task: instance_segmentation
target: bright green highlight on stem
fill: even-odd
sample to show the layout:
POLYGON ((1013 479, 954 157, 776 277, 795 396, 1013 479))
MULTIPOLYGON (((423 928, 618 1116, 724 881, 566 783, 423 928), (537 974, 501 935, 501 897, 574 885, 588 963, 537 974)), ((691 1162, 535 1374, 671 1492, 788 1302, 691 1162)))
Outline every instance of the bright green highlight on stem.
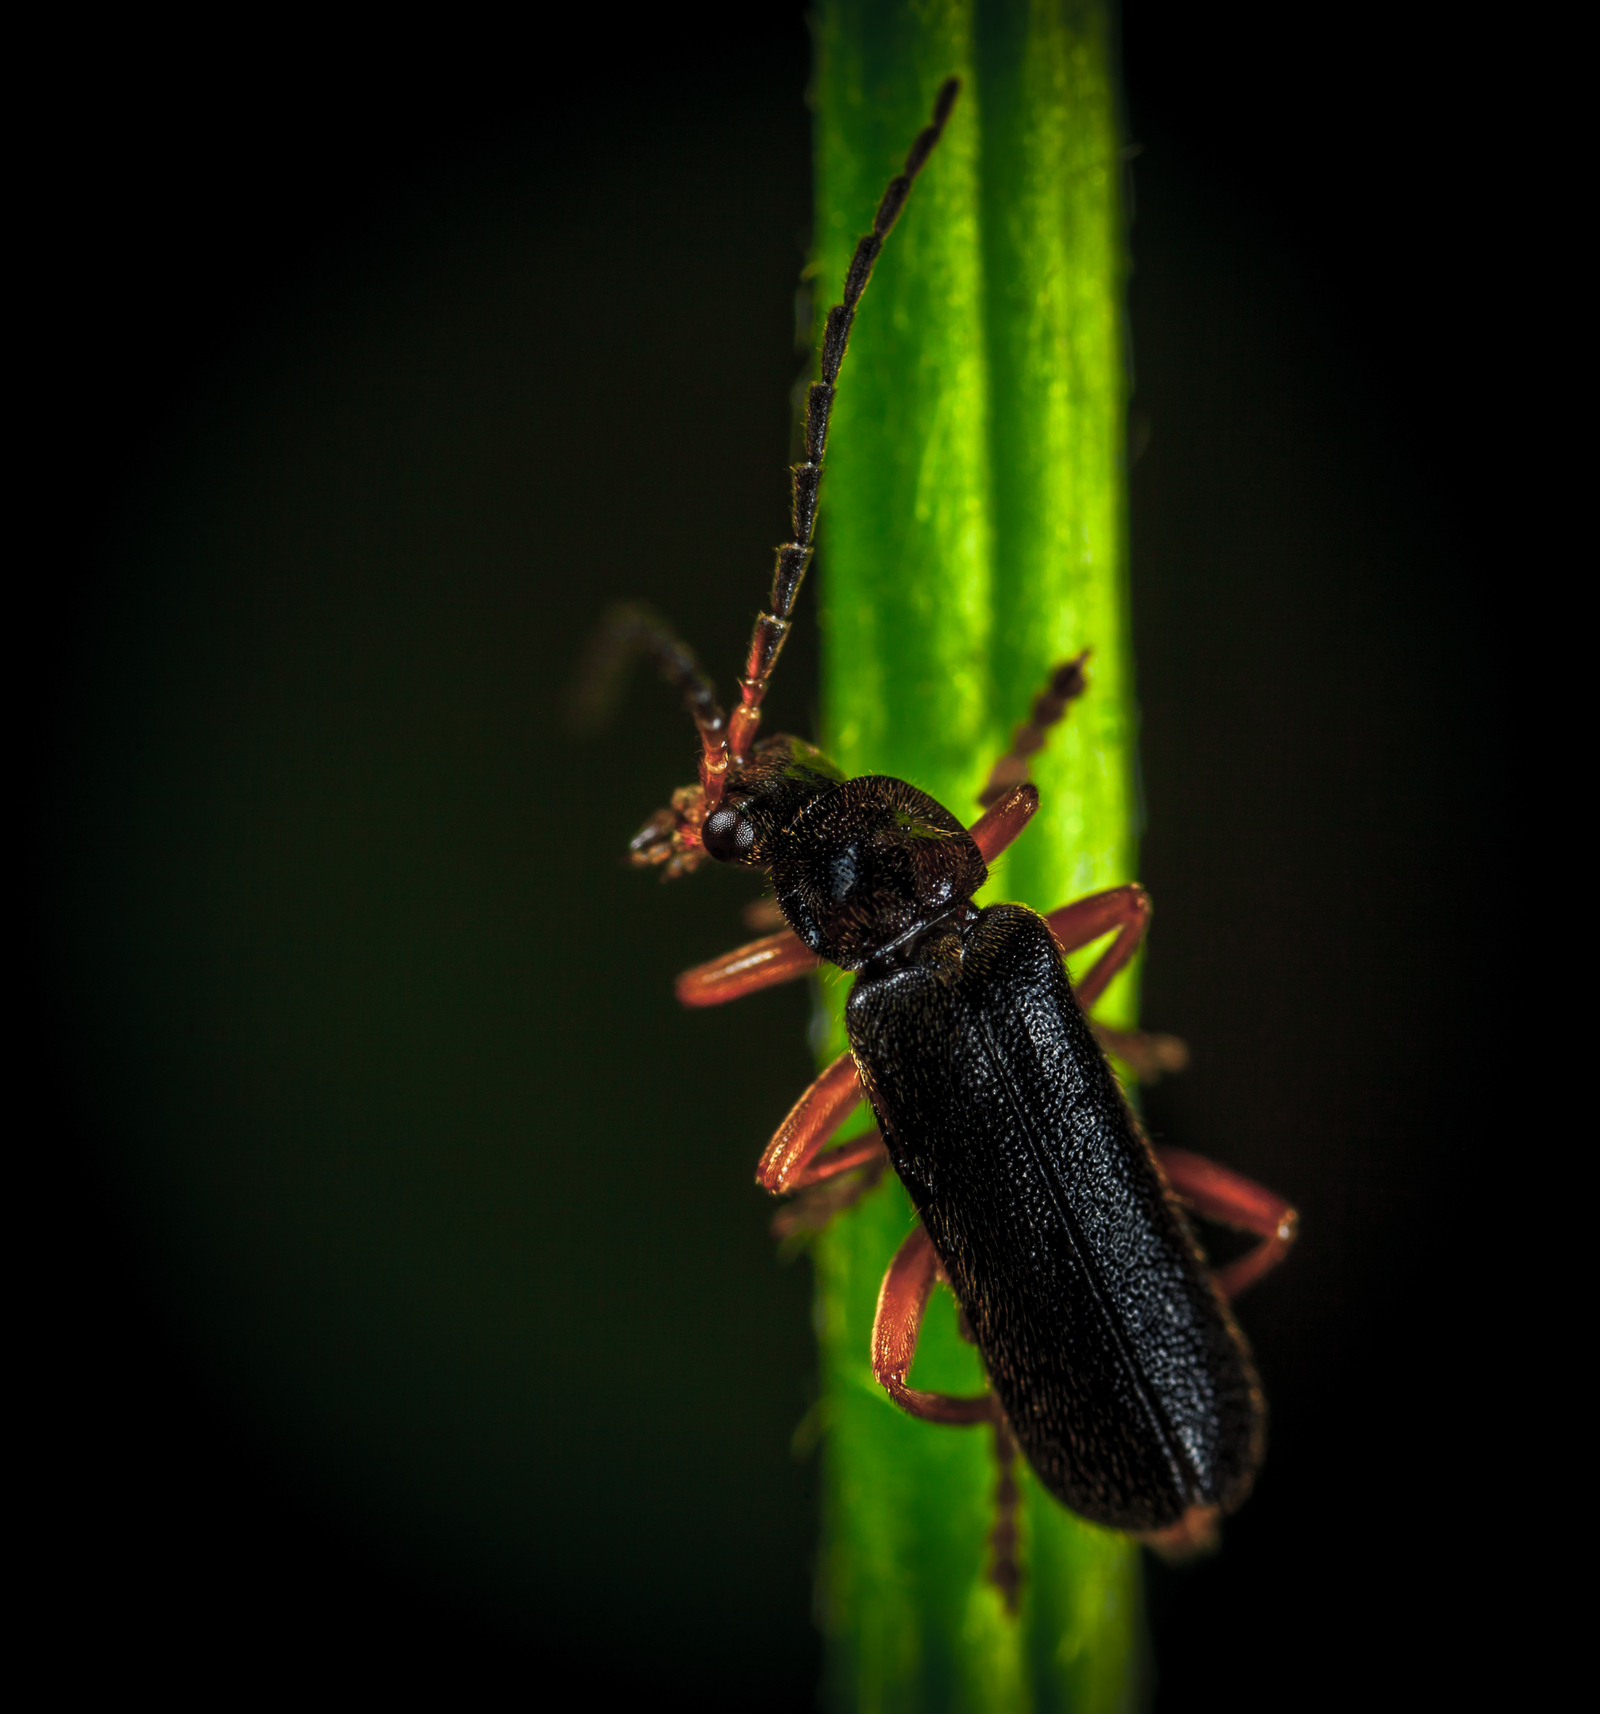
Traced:
MULTIPOLYGON (((1112 23, 1106 0, 823 0, 816 21, 818 304, 835 301, 852 248, 949 74, 964 82, 952 120, 887 245, 859 311, 835 406, 821 513, 824 745, 849 774, 886 773, 912 781, 958 813, 976 816, 975 796, 1055 663, 1091 646, 1090 688, 1032 765, 1042 810, 997 871, 987 895, 1046 909, 1135 876, 1135 735, 1126 574, 1124 260, 1112 23)), ((925 1425, 898 1414, 869 1375, 868 1344, 879 1281, 912 1222, 905 1193, 892 1181, 835 1222, 816 1245, 822 1367, 826 1512, 820 1589, 833 1703, 841 1709, 1038 1711, 1130 1709, 1140 1699, 1142 1628, 1137 1549, 1066 1514, 1023 1472, 1023 1610, 1014 1620, 986 1578, 996 1470, 989 1430, 925 1425)), ((977 1355, 960 1341, 949 1294, 937 1292, 929 1308, 913 1384, 965 1394, 983 1384, 977 1355)), ((1096 1010, 1107 1022, 1132 1023, 1137 996, 1130 972, 1096 1010)), ((843 1049, 843 982, 826 983, 830 1058, 843 1049)))

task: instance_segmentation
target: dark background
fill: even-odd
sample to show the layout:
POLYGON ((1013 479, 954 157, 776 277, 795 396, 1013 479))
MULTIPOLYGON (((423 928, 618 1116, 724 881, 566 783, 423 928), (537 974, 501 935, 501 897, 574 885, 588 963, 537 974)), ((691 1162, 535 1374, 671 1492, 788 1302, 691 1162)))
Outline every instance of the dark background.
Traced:
MULTIPOLYGON (((669 610, 725 677, 783 524, 794 287, 810 223, 803 16, 778 7, 734 28, 640 20, 512 39, 458 19, 429 41, 179 38, 150 25, 42 72, 63 116, 40 162, 30 341, 46 377, 25 427, 46 461, 33 710, 42 809, 30 818, 29 1152, 45 1173, 21 1239, 37 1260, 20 1317, 38 1341, 35 1580, 73 1668, 189 1686, 404 1683, 479 1700, 579 1673, 598 1702, 686 1685, 705 1706, 810 1707, 820 1648, 808 1621, 815 1469, 787 1453, 811 1377, 806 1266, 777 1266, 748 1169, 807 1070, 804 995, 772 994, 725 1018, 680 1014, 670 975, 736 939, 739 883, 718 874, 665 889, 618 866, 621 841, 691 768, 685 724, 659 686, 638 684, 613 732, 579 747, 557 720, 572 657, 605 598, 641 594, 669 610)), ((1490 1293, 1463 1318, 1451 1267, 1499 1099, 1482 1046, 1474 826, 1502 788, 1500 736, 1484 694, 1478 591, 1509 545, 1497 504, 1522 456, 1484 430, 1514 374, 1496 333, 1504 286, 1479 211, 1503 173, 1484 137, 1477 70, 1422 10, 1354 39, 1262 7, 1215 15, 1129 0, 1124 46, 1135 183, 1133 557, 1148 826, 1141 873, 1159 903, 1144 1012, 1192 1041, 1195 1067, 1148 1098, 1156 1133, 1239 1165, 1300 1203, 1303 1249, 1244 1309, 1276 1411, 1269 1465, 1215 1562, 1150 1580, 1161 1708, 1406 1702, 1452 1675, 1477 1608, 1471 1554, 1490 1530, 1480 1468, 1500 1422, 1491 1396, 1462 1421, 1457 1376, 1498 1313, 1490 1293)), ((803 627, 773 698, 777 725, 810 728, 815 638, 803 627)))

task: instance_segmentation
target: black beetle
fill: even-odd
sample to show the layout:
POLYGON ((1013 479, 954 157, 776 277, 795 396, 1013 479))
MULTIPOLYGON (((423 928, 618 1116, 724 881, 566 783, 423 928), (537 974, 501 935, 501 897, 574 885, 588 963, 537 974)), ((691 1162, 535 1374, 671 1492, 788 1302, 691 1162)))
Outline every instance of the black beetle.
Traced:
MULTIPOLYGON (((1139 944, 1150 903, 1137 884, 1114 888, 1043 917, 1019 905, 974 906, 990 862, 1023 828, 1039 802, 1025 760, 1085 686, 1084 654, 1058 668, 979 800, 989 807, 970 829, 917 787, 882 775, 848 779, 815 747, 787 735, 756 740, 765 688, 787 631, 811 547, 829 412, 853 317, 879 251, 951 111, 958 85, 950 80, 856 249, 840 303, 829 312, 807 405, 804 462, 794 469, 793 539, 779 549, 771 601, 756 623, 738 705, 729 720, 691 652, 650 612, 619 608, 607 628, 612 656, 644 648, 682 690, 701 734, 701 775, 633 839, 632 860, 675 876, 709 859, 764 870, 787 928, 684 975, 677 992, 691 1006, 721 1003, 831 964, 858 974, 845 1011, 850 1047, 800 1098, 762 1157, 757 1181, 774 1194, 822 1186, 821 1213, 837 1212, 887 1160, 903 1179, 920 1219, 884 1279, 872 1339, 873 1373, 903 1410, 938 1423, 992 1422, 1002 1454, 1002 1503, 1015 1495, 1008 1468, 1012 1436, 1049 1492, 1077 1514, 1179 1554, 1204 1546, 1249 1490, 1263 1453, 1265 1406, 1247 1344, 1227 1305, 1282 1257, 1294 1235, 1295 1214, 1282 1199, 1221 1166, 1146 1141, 1105 1057, 1106 1046, 1143 1072, 1182 1062, 1173 1038, 1108 1032, 1084 1015, 1139 944), (951 1285, 993 1391, 958 1399, 906 1386, 925 1303, 937 1278, 951 1285), (1213 1271, 1188 1225, 1183 1206, 1259 1237, 1251 1252, 1213 1271), (1062 954, 1114 930, 1116 939, 1073 993, 1062 954), (822 1152, 864 1092, 878 1121, 877 1131, 822 1152)), ((1002 1515, 994 1577, 1015 1601, 1014 1525, 1002 1515)))

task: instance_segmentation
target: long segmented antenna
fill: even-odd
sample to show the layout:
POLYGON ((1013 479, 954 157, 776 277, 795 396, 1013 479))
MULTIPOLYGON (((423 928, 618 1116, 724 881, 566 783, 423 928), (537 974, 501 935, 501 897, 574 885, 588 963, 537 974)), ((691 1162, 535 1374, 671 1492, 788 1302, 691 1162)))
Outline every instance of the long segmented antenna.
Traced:
POLYGON ((692 650, 653 609, 641 602, 620 602, 609 607, 577 673, 569 716, 571 725, 582 732, 599 728, 617 699, 628 667, 637 655, 654 658, 664 679, 682 692, 685 705, 701 735, 703 748, 726 744, 727 718, 716 699, 714 687, 692 650))
POLYGON ((977 801, 986 808, 995 804, 1009 792, 1028 778, 1028 758, 1044 746, 1046 730, 1062 719, 1069 704, 1083 694, 1087 684, 1084 667, 1092 650, 1085 649, 1072 659, 1058 665, 1032 707, 1029 720, 1016 729, 1010 751, 996 763, 977 801))
POLYGON ((796 601, 811 553, 828 425, 837 380, 857 308, 883 244, 908 199, 914 181, 939 140, 959 92, 960 79, 950 78, 938 89, 931 120, 911 145, 902 173, 889 181, 868 233, 859 239, 846 275, 841 302, 829 309, 820 346, 818 380, 809 386, 805 427, 805 461, 793 468, 792 539, 778 548, 769 611, 757 615, 744 674, 739 681, 741 700, 734 710, 719 754, 713 754, 713 735, 703 726, 701 774, 707 812, 720 801, 731 755, 735 764, 746 761, 760 723, 761 707, 776 660, 790 629, 796 601))

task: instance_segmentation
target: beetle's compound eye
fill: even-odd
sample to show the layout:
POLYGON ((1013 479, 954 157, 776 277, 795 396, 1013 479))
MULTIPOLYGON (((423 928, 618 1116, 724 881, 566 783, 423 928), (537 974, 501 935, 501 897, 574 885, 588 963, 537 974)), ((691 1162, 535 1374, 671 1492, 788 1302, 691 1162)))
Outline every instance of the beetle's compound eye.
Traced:
POLYGON ((701 833, 702 843, 707 853, 718 862, 735 862, 749 857, 755 842, 755 827, 738 808, 726 805, 716 810, 704 823, 701 833))

